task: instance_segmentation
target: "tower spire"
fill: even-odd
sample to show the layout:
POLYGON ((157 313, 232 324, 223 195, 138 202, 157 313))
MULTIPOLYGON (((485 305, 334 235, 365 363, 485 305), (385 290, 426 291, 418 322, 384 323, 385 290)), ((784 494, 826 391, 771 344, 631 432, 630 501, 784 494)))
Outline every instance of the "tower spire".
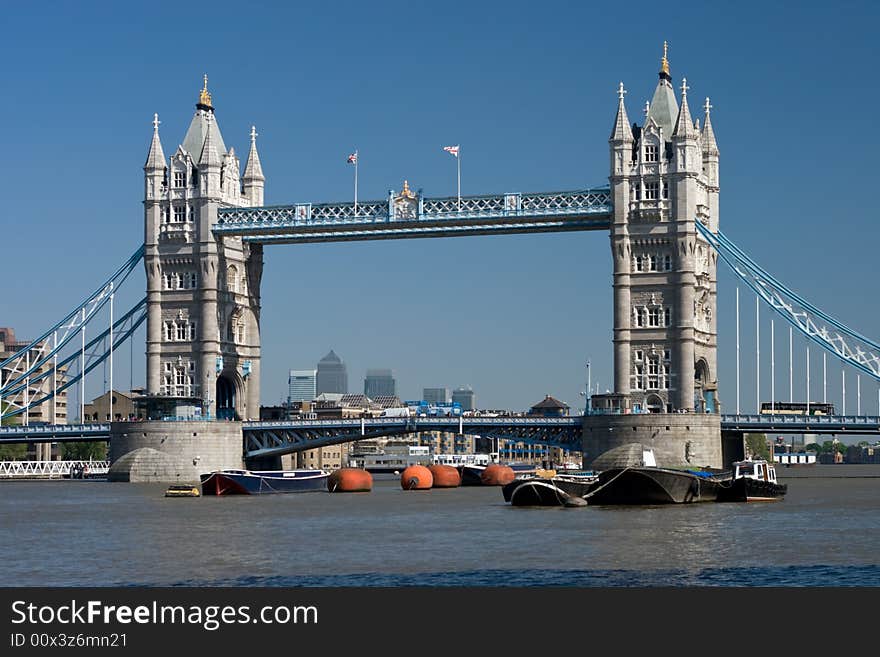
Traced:
POLYGON ((682 97, 682 103, 679 111, 678 116, 672 136, 683 137, 692 137, 696 136, 693 120, 692 121, 687 100, 687 90, 689 89, 686 78, 683 78, 681 87, 682 97))
POLYGON ((611 138, 617 141, 633 141, 633 137, 625 107, 624 98, 626 91, 621 80, 618 90, 619 103, 611 138))
POLYGON ((718 155, 718 148, 710 118, 710 111, 713 107, 710 103, 710 99, 706 97, 704 106, 705 116, 703 128, 701 133, 704 153, 714 155, 718 155))
POLYGON ((265 181, 262 169, 261 164, 256 145, 256 138, 258 134, 252 125, 250 135, 251 143, 243 179, 243 181, 265 181))
POLYGON ((213 139, 214 123, 212 114, 208 114, 205 118, 206 122, 206 134, 203 148, 199 162, 199 165, 213 165, 219 167, 221 163, 218 152, 213 139))
POLYGON ((164 153, 159 136, 158 127, 160 123, 157 113, 154 113, 153 125, 154 129, 150 148, 144 169, 151 170, 157 170, 164 169, 166 165, 164 153))

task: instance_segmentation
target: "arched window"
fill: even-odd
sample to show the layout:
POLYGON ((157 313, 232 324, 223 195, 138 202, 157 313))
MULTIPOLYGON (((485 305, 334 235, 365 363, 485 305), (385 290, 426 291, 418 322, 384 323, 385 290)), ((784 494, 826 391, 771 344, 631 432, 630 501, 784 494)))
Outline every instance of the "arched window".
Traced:
POLYGON ((237 269, 234 265, 230 265, 227 269, 227 288, 229 291, 234 293, 238 291, 238 273, 237 269))

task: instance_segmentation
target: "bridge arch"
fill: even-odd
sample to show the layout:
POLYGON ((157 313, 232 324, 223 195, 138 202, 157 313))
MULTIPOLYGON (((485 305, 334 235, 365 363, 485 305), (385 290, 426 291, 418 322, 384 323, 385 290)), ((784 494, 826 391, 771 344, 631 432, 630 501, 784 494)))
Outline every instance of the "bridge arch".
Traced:
POLYGON ((236 371, 227 369, 218 374, 215 386, 216 417, 220 419, 230 419, 234 420, 242 418, 244 385, 243 381, 236 371))

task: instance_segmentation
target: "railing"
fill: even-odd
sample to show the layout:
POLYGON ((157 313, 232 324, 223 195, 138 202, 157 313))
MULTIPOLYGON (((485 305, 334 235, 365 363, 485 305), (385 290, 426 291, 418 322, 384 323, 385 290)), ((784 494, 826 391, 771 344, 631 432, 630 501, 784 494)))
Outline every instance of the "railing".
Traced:
POLYGON ((805 430, 810 433, 837 432, 880 431, 880 416, 836 415, 761 414, 723 414, 721 418, 722 428, 764 428, 781 431, 792 429, 805 430))
POLYGON ((612 200, 609 188, 527 194, 514 193, 482 196, 427 198, 415 195, 396 197, 391 193, 387 201, 350 202, 257 207, 253 208, 221 208, 218 212, 218 221, 213 229, 215 233, 243 234, 249 230, 306 227, 318 227, 326 225, 353 225, 407 221, 426 222, 461 219, 533 218, 558 216, 609 215, 612 211, 612 200))
POLYGON ((81 470, 84 477, 103 476, 107 474, 110 465, 109 461, 63 460, 65 461, 0 461, 0 479, 31 478, 60 478, 69 477, 72 471, 81 470))

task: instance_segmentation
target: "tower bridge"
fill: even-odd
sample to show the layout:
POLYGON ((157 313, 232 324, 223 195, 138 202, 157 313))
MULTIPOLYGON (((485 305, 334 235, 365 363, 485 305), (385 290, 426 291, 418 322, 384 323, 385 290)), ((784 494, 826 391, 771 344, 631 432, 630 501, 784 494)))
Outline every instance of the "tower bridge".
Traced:
MULTIPOLYGON (((161 459, 169 478, 211 468, 238 467, 244 457, 264 457, 377 435, 441 429, 435 420, 304 421, 272 425, 260 423, 261 283, 265 245, 568 231, 608 231, 613 275, 613 393, 592 396, 591 413, 575 418, 530 418, 531 422, 453 420, 448 430, 580 446, 589 459, 616 445, 650 439, 662 464, 681 465, 691 462, 718 467, 742 453, 741 431, 785 423, 740 414, 737 386, 737 414, 722 417, 717 374, 717 267, 719 256, 768 306, 829 353, 876 379, 880 379, 880 347, 794 294, 755 263, 719 230, 719 153, 707 97, 701 120, 692 117, 686 79, 675 93, 665 46, 657 83, 642 126, 629 121, 622 81, 609 140, 610 164, 608 184, 567 191, 432 198, 410 188, 408 181, 381 200, 337 203, 304 202, 278 206, 264 206, 265 179, 253 127, 244 172, 234 149, 225 145, 206 78, 186 135, 169 158, 165 156, 156 115, 144 171, 144 242, 126 265, 41 337, 0 363, 0 409, 4 425, 36 404, 49 402, 62 386, 80 385, 87 372, 109 360, 112 386, 112 352, 146 321, 146 401, 171 408, 190 405, 202 416, 226 421, 121 423, 88 428, 0 427, 0 441, 46 440, 47 436, 111 439, 112 468, 138 469, 138 452, 154 465, 161 459), (146 274, 146 298, 118 319, 112 318, 113 295, 136 263, 143 261, 146 274), (112 320, 86 345, 85 331, 108 301, 112 320), (54 364, 52 382, 43 373, 47 364, 54 364)), ((823 425, 831 431, 876 430, 877 418, 843 419, 823 425)), ((787 417, 785 427, 798 425, 787 417)))

